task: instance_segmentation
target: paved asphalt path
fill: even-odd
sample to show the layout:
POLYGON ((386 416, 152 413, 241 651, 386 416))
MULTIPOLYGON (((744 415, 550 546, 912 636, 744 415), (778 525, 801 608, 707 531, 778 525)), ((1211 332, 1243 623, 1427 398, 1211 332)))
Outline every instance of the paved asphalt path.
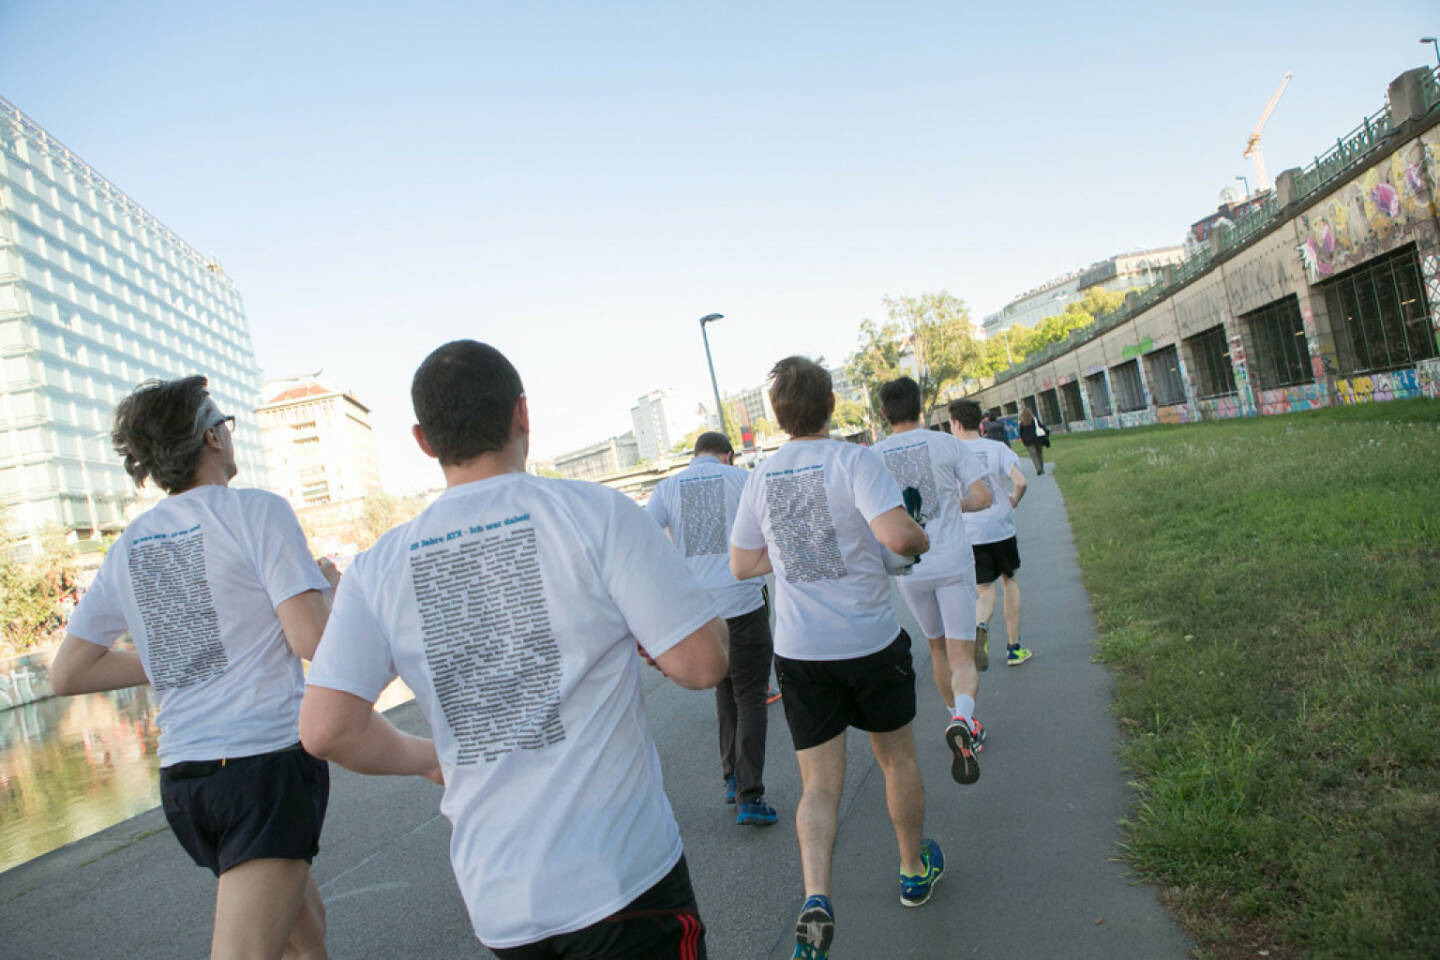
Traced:
MULTIPOLYGON (((1018 669, 1003 666, 1003 614, 992 620, 994 666, 982 677, 977 713, 990 731, 979 783, 963 788, 952 781, 942 731, 947 717, 930 679, 929 651, 897 596, 896 607, 913 638, 919 685, 918 750, 927 793, 926 832, 944 846, 948 870, 931 903, 917 910, 900 907, 897 852, 885 809, 883 778, 863 736, 851 731, 832 897, 837 913, 836 959, 1003 957, 1009 960, 1158 960, 1185 957, 1189 946, 1148 887, 1137 883, 1114 858, 1130 796, 1113 753, 1118 728, 1107 710, 1112 682, 1104 669, 1092 663, 1094 626, 1059 493, 1050 474, 1035 479, 1019 511, 1025 642, 1036 656, 1018 669)), ((0 956, 9 959, 130 957, 162 960, 203 957, 207 953, 215 881, 182 854, 158 808, 0 875, 0 956)), ((647 701, 672 802, 682 829, 713 960, 782 960, 791 956, 794 918, 803 894, 791 816, 799 794, 798 772, 779 703, 771 707, 766 797, 781 811, 778 826, 739 828, 722 800, 711 694, 683 691, 647 670, 647 701)), ((490 957, 473 937, 448 864, 449 826, 437 811, 439 788, 415 778, 365 778, 335 768, 330 811, 315 870, 328 908, 330 952, 333 958, 490 957)), ((413 703, 389 714, 404 728, 423 732, 425 725, 413 703)))

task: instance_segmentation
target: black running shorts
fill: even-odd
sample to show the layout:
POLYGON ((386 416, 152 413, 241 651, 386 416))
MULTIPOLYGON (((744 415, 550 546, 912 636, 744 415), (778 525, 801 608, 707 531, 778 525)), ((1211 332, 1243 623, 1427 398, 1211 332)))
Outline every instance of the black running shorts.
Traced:
POLYGON ((994 582, 999 576, 1013 577, 1021 565, 1017 539, 1013 536, 1005 540, 989 543, 972 545, 975 562, 976 580, 977 584, 986 584, 994 582))
POLYGON ((915 676, 911 655, 911 640, 903 628, 894 641, 882 650, 860 658, 830 661, 795 660, 776 655, 776 672, 783 696, 782 701, 795 750, 808 749, 829 741, 851 726, 867 732, 882 733, 899 729, 914 719, 916 708, 915 676))
POLYGON ((161 768, 161 796, 164 813, 177 839, 198 865, 209 868, 217 876, 244 862, 257 859, 296 859, 310 862, 316 854, 328 802, 329 776, 327 764, 307 754, 299 745, 269 754, 215 761, 181 763, 161 768))
POLYGON ((534 943, 508 948, 490 948, 499 960, 550 960, 554 958, 582 957, 588 960, 706 960, 705 927, 700 918, 685 859, 683 854, 666 876, 616 913, 579 931, 556 935, 534 943))

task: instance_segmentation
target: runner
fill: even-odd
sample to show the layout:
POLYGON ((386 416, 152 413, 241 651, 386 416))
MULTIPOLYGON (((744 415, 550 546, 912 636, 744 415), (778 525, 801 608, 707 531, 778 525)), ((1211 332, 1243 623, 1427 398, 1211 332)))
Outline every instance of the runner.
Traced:
MULTIPOLYGON (((956 400, 949 405, 952 432, 985 463, 993 500, 990 509, 965 515, 964 520, 973 546, 978 587, 976 641, 977 658, 988 648, 988 622, 995 607, 995 580, 1001 580, 1004 588, 1004 611, 1008 638, 1006 654, 1006 666, 1018 666, 1032 657, 1031 651, 1021 646, 1021 594, 1015 574, 1021 566, 1013 511, 1026 494, 1027 483, 1019 466, 1019 459, 1008 445, 982 438, 979 433, 980 407, 973 401, 956 400)), ((988 668, 988 655, 980 669, 988 668)))
POLYGON ((435 350, 418 368, 412 384, 417 444, 440 463, 448 489, 418 517, 382 536, 347 572, 308 682, 300 728, 307 747, 359 773, 416 773, 431 770, 437 749, 446 789, 440 807, 452 824, 451 861, 476 934, 502 960, 582 956, 599 960, 691 960, 706 956, 704 936, 675 819, 663 789, 658 755, 647 726, 636 645, 674 682, 692 689, 714 687, 728 671, 725 627, 710 598, 654 523, 623 495, 599 484, 538 478, 524 472, 530 429, 526 396, 516 369, 494 347, 457 340, 435 350), (371 705, 397 672, 413 690, 437 741, 401 735, 371 705))
POLYGON ((692 462, 685 470, 661 481, 652 491, 646 509, 685 556, 686 564, 710 593, 727 625, 730 637, 730 673, 716 688, 716 708, 726 803, 736 804, 736 824, 770 826, 778 820, 776 809, 764 800, 763 773, 768 725, 767 696, 773 649, 763 578, 738 582, 731 574, 728 559, 728 541, 741 493, 750 473, 733 465, 734 453, 729 439, 720 432, 703 432, 696 440, 692 462))
POLYGON ((807 899, 798 917, 794 958, 826 958, 834 935, 835 915, 829 898, 831 865, 845 771, 845 732, 851 725, 868 733, 873 752, 885 776, 887 803, 899 847, 901 903, 909 907, 927 903, 945 865, 939 845, 923 836, 924 796, 914 750, 915 687, 908 635, 900 629, 889 600, 886 557, 903 566, 929 547, 927 535, 906 513, 899 488, 873 450, 829 439, 826 428, 834 406, 831 379, 823 367, 803 357, 788 357, 773 367, 770 396, 779 424, 792 438, 752 473, 741 499, 731 538, 731 571, 740 580, 774 571, 776 579, 776 668, 802 781, 802 796, 795 815, 807 899))
POLYGON ((232 435, 236 419, 217 410, 200 375, 172 381, 149 380, 119 404, 115 413, 113 443, 137 487, 150 478, 170 495, 130 523, 110 549, 90 588, 79 602, 51 670, 54 693, 66 695, 152 684, 158 706, 161 801, 170 826, 187 854, 218 877, 211 957, 218 958, 324 958, 325 912, 309 865, 316 854, 328 798, 328 767, 300 749, 298 723, 303 685, 301 657, 312 658, 326 621, 333 565, 313 561, 295 514, 282 498, 263 491, 229 489, 236 472, 232 435), (117 637, 128 629, 137 652, 112 649, 117 637))
POLYGON ((977 757, 985 728, 974 716, 982 650, 976 646, 976 595, 975 562, 962 514, 985 509, 992 503, 983 463, 960 441, 946 433, 921 428, 921 388, 912 378, 904 377, 883 384, 879 391, 881 410, 893 433, 875 445, 909 503, 916 505, 910 514, 926 528, 931 548, 906 575, 897 579, 898 590, 929 642, 934 680, 951 718, 944 735, 952 753, 952 776, 959 784, 973 784, 981 775, 977 757))

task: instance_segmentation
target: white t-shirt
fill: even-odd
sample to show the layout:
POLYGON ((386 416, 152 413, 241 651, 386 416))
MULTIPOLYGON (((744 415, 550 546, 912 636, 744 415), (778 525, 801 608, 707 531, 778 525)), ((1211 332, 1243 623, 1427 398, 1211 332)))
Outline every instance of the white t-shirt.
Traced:
POLYGON ((930 548, 912 569, 909 577, 912 582, 954 578, 974 570, 974 556, 963 520, 960 499, 968 492, 970 485, 986 477, 984 465, 962 442, 947 433, 918 428, 889 436, 874 446, 903 492, 908 487, 915 487, 921 496, 920 512, 930 539, 930 548))
POLYGON ((282 749, 298 742, 298 716, 304 685, 300 658, 289 647, 274 608, 305 590, 330 590, 311 555, 300 525, 285 499, 259 490, 203 485, 165 499, 133 521, 111 547, 92 584, 70 618, 68 633, 107 648, 128 628, 158 702, 159 754, 163 764, 248 756, 282 749))
POLYGON ((763 605, 763 577, 738 582, 729 571, 729 537, 743 489, 749 476, 748 471, 723 464, 713 455, 700 455, 684 470, 660 482, 652 492, 646 507, 647 513, 662 527, 667 528, 671 539, 684 556, 688 566, 714 598, 722 617, 731 618, 754 611, 763 605))
POLYGON ((792 659, 817 661, 858 658, 882 649, 896 638, 900 630, 891 605, 882 548, 868 525, 875 517, 902 504, 900 490, 878 455, 866 447, 826 439, 790 441, 752 472, 742 495, 730 542, 744 550, 766 547, 776 580, 774 645, 776 654, 792 659))
POLYGON ((977 545, 1002 541, 1015 536, 1014 509, 1010 503, 1010 483, 1008 479, 1011 468, 1019 465, 1018 457, 1008 445, 984 438, 977 438, 960 441, 984 464, 986 477, 992 493, 992 505, 984 510, 964 514, 964 521, 971 543, 977 545))
POLYGON ((683 851, 644 711, 637 640, 656 658, 717 615, 713 602, 661 531, 626 497, 601 485, 514 473, 452 487, 415 519, 391 531, 355 560, 344 578, 307 682, 373 701, 397 673, 412 688, 433 732, 446 783, 440 809, 452 823, 451 861, 477 937, 491 947, 512 947, 585 927, 613 913, 660 880, 683 851))

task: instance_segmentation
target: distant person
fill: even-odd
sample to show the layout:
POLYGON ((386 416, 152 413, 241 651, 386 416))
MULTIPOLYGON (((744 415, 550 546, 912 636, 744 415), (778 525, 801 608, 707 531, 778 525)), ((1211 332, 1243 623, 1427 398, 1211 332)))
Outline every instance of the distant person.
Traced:
POLYGON ((650 516, 667 531, 692 572, 709 591, 727 625, 730 638, 730 673, 716 688, 716 705, 725 802, 737 804, 736 824, 769 826, 777 821, 777 811, 764 800, 763 774, 768 726, 767 691, 773 648, 763 577, 740 582, 731 575, 728 554, 730 533, 743 489, 750 473, 733 465, 734 450, 723 432, 702 432, 696 440, 691 463, 686 469, 661 481, 652 492, 646 508, 650 516))
POLYGON ((312 658, 325 626, 333 565, 316 566, 297 518, 285 500, 269 492, 229 488, 237 472, 232 435, 236 418, 222 414, 209 396, 204 376, 148 381, 120 403, 115 412, 112 441, 137 487, 150 478, 169 495, 132 522, 115 542, 74 613, 51 670, 52 687, 61 696, 152 684, 159 709, 160 796, 167 820, 186 853, 218 876, 211 954, 214 958, 325 958, 325 912, 309 865, 316 854, 328 800, 328 767, 301 749, 298 725, 304 683, 300 658, 312 658), (113 650, 115 640, 128 629, 137 651, 113 650))
POLYGON ((992 503, 984 465, 958 438, 921 427, 922 396, 918 383, 907 376, 883 384, 879 391, 881 411, 893 432, 874 446, 900 487, 912 517, 922 524, 930 540, 930 551, 897 581, 898 590, 929 643, 934 681, 951 719, 944 734, 952 755, 952 777, 960 784, 974 783, 980 776, 978 756, 984 726, 973 717, 979 682, 978 662, 983 654, 975 644, 977 599, 974 556, 961 512, 983 510, 992 503))
POLYGON ((987 480, 992 492, 992 505, 984 510, 963 515, 975 557, 975 569, 978 586, 976 642, 975 649, 983 670, 988 668, 988 645, 989 623, 995 604, 995 582, 1001 580, 1004 590, 1004 609, 1007 633, 1006 666, 1017 666, 1031 659, 1032 652, 1021 645, 1021 593, 1015 577, 1021 563, 1013 512, 1026 493, 1027 485, 1016 456, 1010 447, 981 437, 978 429, 980 417, 978 403, 961 400, 949 404, 952 431, 985 465, 987 480))
POLYGON ((426 775, 445 785, 441 808, 452 824, 451 861, 476 934, 499 958, 687 959, 706 956, 703 928, 646 716, 636 644, 676 683, 694 689, 715 686, 728 671, 725 627, 712 602, 660 530, 626 496, 599 484, 535 477, 524 472, 531 425, 520 375, 499 350, 465 339, 440 346, 418 367, 412 385, 417 445, 440 463, 448 489, 423 512, 356 556, 343 581, 305 692, 300 728, 307 747, 359 773, 426 775), (372 709, 374 700, 398 673, 414 692, 436 741, 403 734, 372 709))
POLYGON ((797 923, 794 958, 826 958, 834 936, 835 914, 829 899, 832 857, 846 762, 845 732, 851 726, 865 731, 885 779, 887 804, 899 848, 901 903, 913 907, 927 902, 944 868, 943 854, 935 841, 923 837, 924 793, 916 761, 911 722, 915 714, 915 682, 908 636, 899 626, 890 602, 886 552, 904 565, 929 548, 926 532, 906 513, 897 484, 873 449, 830 439, 826 428, 835 404, 830 376, 823 367, 803 357, 788 357, 772 368, 770 397, 779 425, 791 438, 751 474, 741 499, 731 538, 730 571, 739 580, 774 571, 776 582, 775 666, 803 786, 795 818, 806 896, 797 923))
POLYGON ((1008 447, 1010 443, 1010 439, 1004 423, 998 417, 987 417, 986 421, 982 424, 981 435, 988 439, 1004 444, 1008 447))
POLYGON ((1044 475, 1044 464, 1043 449, 1049 446, 1050 442, 1047 429, 1029 407, 1025 406, 1021 408, 1018 431, 1021 442, 1028 452, 1037 475, 1044 475))

